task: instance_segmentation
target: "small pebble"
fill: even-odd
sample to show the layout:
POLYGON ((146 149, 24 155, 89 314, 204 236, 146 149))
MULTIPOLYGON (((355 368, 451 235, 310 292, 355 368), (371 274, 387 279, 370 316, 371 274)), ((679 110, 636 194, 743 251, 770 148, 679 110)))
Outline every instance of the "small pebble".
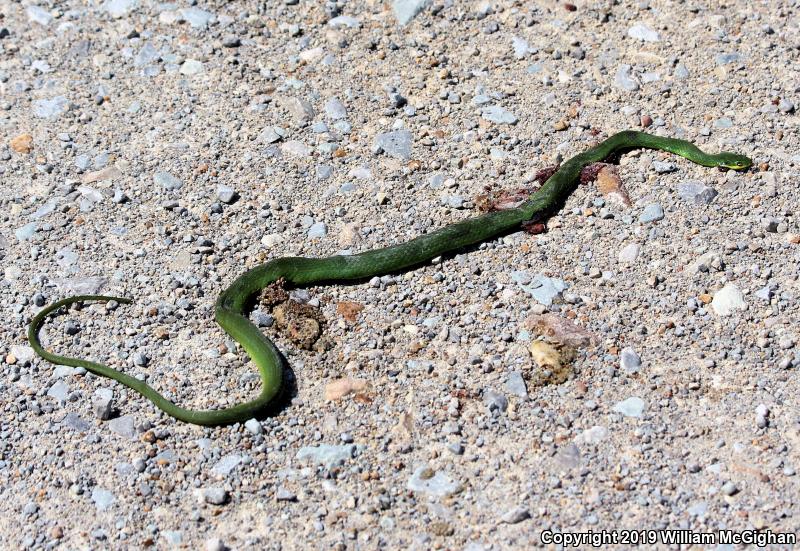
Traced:
POLYGON ((620 353, 620 367, 625 373, 632 374, 639 372, 641 365, 641 359, 635 350, 630 347, 624 347, 620 353))
POLYGON ((215 505, 222 505, 226 503, 229 499, 228 491, 223 488, 217 487, 213 487, 203 490, 203 497, 206 502, 215 505))

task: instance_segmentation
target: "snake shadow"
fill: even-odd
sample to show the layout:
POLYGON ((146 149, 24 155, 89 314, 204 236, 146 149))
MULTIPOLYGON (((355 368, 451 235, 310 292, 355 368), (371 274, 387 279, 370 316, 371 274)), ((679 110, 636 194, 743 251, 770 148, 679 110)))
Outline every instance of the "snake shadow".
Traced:
POLYGON ((260 421, 266 419, 276 417, 289 408, 293 399, 298 396, 297 377, 283 351, 279 349, 276 344, 276 349, 280 358, 282 369, 282 385, 280 390, 277 395, 256 414, 255 413, 254 418, 260 421))

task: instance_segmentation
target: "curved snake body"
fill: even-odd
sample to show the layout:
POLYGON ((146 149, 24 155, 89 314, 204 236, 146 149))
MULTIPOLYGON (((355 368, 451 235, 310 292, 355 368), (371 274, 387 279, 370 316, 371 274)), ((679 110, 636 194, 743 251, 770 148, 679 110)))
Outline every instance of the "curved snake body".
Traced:
POLYGON ((261 393, 253 400, 224 409, 203 411, 186 409, 173 403, 143 381, 99 363, 55 354, 44 349, 39 340, 38 333, 46 318, 60 307, 83 301, 116 301, 128 304, 131 299, 96 295, 73 296, 48 305, 33 317, 28 330, 28 339, 35 352, 52 363, 84 368, 95 374, 113 379, 145 396, 168 415, 185 422, 203 425, 219 425, 245 421, 262 413, 279 394, 283 385, 283 359, 275 345, 247 318, 248 306, 262 289, 281 278, 293 286, 360 280, 406 269, 447 253, 482 242, 519 228, 523 222, 543 218, 557 210, 578 184, 581 170, 589 164, 602 161, 614 154, 634 148, 647 148, 671 152, 704 166, 742 170, 752 165, 750 158, 732 153, 706 154, 690 142, 633 131, 626 131, 615 134, 596 146, 568 160, 526 201, 517 208, 493 212, 459 222, 401 244, 348 256, 339 255, 322 258, 288 257, 279 258, 253 268, 241 275, 218 296, 215 308, 215 317, 220 326, 245 349, 259 369, 262 385, 261 393))

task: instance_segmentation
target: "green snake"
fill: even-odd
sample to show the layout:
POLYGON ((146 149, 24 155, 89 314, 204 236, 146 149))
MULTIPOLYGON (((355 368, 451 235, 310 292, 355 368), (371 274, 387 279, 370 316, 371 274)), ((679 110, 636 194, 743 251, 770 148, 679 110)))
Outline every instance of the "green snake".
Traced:
POLYGON ((245 421, 264 413, 283 389, 283 358, 273 343, 248 319, 249 305, 261 290, 280 279, 293 286, 304 286, 326 283, 355 281, 404 270, 450 252, 491 239, 520 228, 522 223, 542 219, 558 210, 578 184, 581 171, 590 164, 600 162, 617 153, 636 148, 647 148, 671 152, 703 166, 743 170, 751 166, 753 161, 744 156, 727 152, 709 155, 688 141, 633 131, 622 131, 610 137, 596 146, 564 162, 542 186, 518 207, 488 213, 453 224, 398 245, 368 251, 354 255, 339 255, 322 258, 282 257, 254 267, 240 276, 218 296, 215 307, 215 318, 219 325, 244 348, 259 369, 262 387, 258 398, 224 409, 200 411, 182 408, 169 400, 143 381, 99 363, 55 354, 44 349, 39 339, 39 332, 46 318, 59 308, 83 301, 115 301, 129 304, 130 299, 110 296, 90 295, 73 296, 56 302, 44 308, 33 317, 28 329, 28 340, 37 354, 52 363, 84 368, 92 373, 115 380, 143 395, 168 415, 182 421, 202 425, 222 425, 245 421))

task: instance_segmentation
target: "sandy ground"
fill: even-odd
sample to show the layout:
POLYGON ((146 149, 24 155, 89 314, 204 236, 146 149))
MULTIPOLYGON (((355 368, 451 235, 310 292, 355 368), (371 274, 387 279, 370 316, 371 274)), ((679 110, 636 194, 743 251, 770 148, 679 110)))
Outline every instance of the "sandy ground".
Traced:
MULTIPOLYGON (((9 2, 0 3, 0 241, 3 368, 0 377, 0 547, 44 549, 519 549, 547 545, 549 534, 635 529, 795 533, 800 525, 800 406, 798 334, 800 283, 800 139, 798 135, 800 15, 796 2, 638 1, 330 2, 304 0, 161 3, 144 0, 9 2), (531 187, 535 173, 627 128, 690 140, 709 152, 732 150, 754 158, 754 168, 743 173, 706 168, 669 154, 641 150, 622 156, 617 167, 628 202, 610 181, 580 186, 542 234, 515 233, 410 272, 355 285, 299 290, 294 299, 321 309, 328 346, 306 351, 295 347, 264 307, 252 316, 286 353, 294 389, 278 414, 259 421, 211 430, 176 422, 116 382, 42 361, 28 348, 24 328, 41 306, 68 295, 99 292, 135 298, 134 305, 93 305, 56 315, 43 331, 43 342, 58 352, 104 362, 141 378, 187 408, 216 408, 255 396, 260 383, 244 352, 213 323, 214 299, 240 272, 274 257, 355 253, 392 244, 475 215, 488 194, 531 187)), ((696 548, 732 549, 719 539, 696 548)))

